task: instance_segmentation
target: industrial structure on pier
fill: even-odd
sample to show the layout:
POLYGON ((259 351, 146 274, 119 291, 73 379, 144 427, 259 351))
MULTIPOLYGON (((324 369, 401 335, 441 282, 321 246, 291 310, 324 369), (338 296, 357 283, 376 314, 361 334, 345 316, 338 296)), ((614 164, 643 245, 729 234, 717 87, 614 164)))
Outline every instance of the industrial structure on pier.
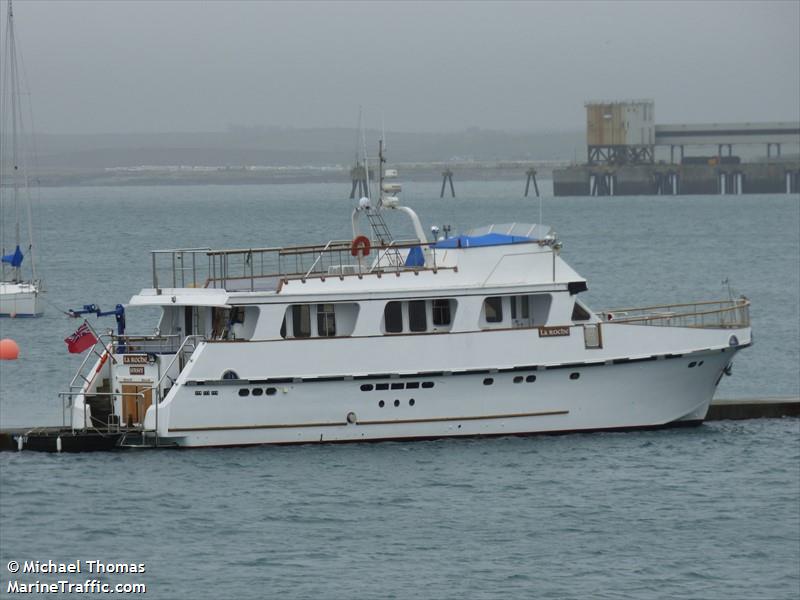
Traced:
POLYGON ((656 125, 654 100, 587 102, 587 163, 555 170, 553 174, 555 196, 582 195, 666 195, 691 194, 800 193, 800 122, 724 123, 656 125), (765 149, 765 156, 759 160, 744 163, 733 151, 734 147, 760 145, 765 149), (705 154, 695 154, 705 148, 705 154), (666 156, 656 156, 659 150, 666 156))

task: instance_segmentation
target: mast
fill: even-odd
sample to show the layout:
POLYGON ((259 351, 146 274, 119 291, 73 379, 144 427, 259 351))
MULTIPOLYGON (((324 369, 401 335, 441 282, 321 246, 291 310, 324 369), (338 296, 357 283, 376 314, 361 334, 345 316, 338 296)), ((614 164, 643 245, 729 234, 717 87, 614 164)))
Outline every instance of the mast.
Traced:
MULTIPOLYGON (((19 185, 18 174, 19 169, 18 162, 18 143, 17 118, 18 104, 17 100, 18 89, 15 34, 14 29, 12 0, 8 1, 8 17, 7 21, 9 50, 8 48, 10 76, 11 124, 12 137, 11 142, 12 160, 13 202, 15 221, 15 246, 20 246, 19 185)), ((14 268, 16 282, 20 280, 20 266, 14 268)))
MULTIPOLYGON (((20 143, 25 133, 21 97, 21 91, 13 8, 13 0, 8 0, 7 21, 5 46, 7 64, 4 65, 3 79, 9 90, 9 99, 3 98, 3 109, 10 108, 11 152, 10 158, 12 189, 12 200, 15 226, 14 235, 15 247, 21 247, 21 214, 20 201, 25 200, 26 206, 28 245, 26 252, 29 256, 32 272, 32 280, 36 280, 36 272, 34 260, 34 251, 31 202, 25 157, 25 153, 20 151, 20 143), (24 192, 24 198, 20 197, 24 192)), ((21 265, 13 268, 13 281, 22 281, 21 265)))

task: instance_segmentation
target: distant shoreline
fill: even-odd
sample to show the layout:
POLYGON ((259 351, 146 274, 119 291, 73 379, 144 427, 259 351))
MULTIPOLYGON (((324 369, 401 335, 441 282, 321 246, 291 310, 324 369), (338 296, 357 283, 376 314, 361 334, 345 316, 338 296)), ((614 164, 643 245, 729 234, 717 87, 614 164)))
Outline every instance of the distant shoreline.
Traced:
MULTIPOLYGON (((189 185, 275 185, 321 183, 348 185, 352 182, 349 167, 242 167, 139 166, 101 169, 45 169, 39 174, 30 178, 31 183, 43 187, 87 187, 189 185)), ((569 164, 563 161, 549 161, 545 163, 506 161, 501 163, 464 163, 392 164, 399 172, 399 181, 441 181, 443 169, 451 169, 455 181, 505 181, 516 180, 525 183, 528 169, 535 168, 539 179, 552 179, 552 169, 569 164)))

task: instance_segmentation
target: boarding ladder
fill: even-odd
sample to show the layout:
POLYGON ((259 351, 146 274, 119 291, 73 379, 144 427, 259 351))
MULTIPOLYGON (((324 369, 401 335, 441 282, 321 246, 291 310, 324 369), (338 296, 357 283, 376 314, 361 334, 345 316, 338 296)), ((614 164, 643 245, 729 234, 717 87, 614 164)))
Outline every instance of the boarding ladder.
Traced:
POLYGON ((383 217, 381 209, 370 209, 366 211, 376 244, 386 249, 380 251, 379 257, 376 266, 385 259, 390 266, 399 266, 403 264, 403 260, 398 249, 394 247, 390 247, 393 241, 393 238, 383 217))

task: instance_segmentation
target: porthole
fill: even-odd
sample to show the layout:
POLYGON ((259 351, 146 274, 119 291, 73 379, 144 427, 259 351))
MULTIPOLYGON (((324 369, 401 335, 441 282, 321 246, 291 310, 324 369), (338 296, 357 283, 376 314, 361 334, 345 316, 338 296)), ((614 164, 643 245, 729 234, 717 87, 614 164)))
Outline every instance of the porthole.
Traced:
POLYGON ((415 398, 414 400, 413 398, 409 400, 409 404, 410 406, 414 406, 415 404, 415 398))
POLYGON ((266 395, 270 396, 275 395, 277 390, 273 387, 270 387, 266 389, 266 395))
POLYGON ((384 400, 380 400, 378 403, 378 405, 381 409, 382 408, 386 405, 385 404, 384 400))
POLYGON ((525 379, 526 382, 531 383, 536 381, 536 375, 527 375, 525 379))
POLYGON ((234 380, 239 379, 239 378, 238 374, 234 371, 230 370, 227 370, 223 373, 222 378, 224 380, 234 380))
POLYGON ((426 389, 435 387, 434 386, 434 382, 428 381, 424 382, 422 382, 421 387, 426 389))
POLYGON ((521 383, 524 381, 524 377, 522 376, 515 376, 513 380, 514 383, 516 384, 521 383))
POLYGON ((393 383, 391 384, 391 388, 392 390, 403 389, 404 387, 404 383, 400 382, 401 383, 393 383))
POLYGON ((393 404, 394 404, 395 407, 399 407, 400 403, 401 402, 397 399, 395 399, 393 404))
POLYGON ((688 364, 688 368, 693 368, 698 364, 694 361, 693 361, 688 364))
POLYGON ((406 389, 417 389, 421 386, 419 382, 407 382, 406 385, 406 389))
POLYGON ((361 391, 366 392, 372 391, 374 387, 372 384, 362 384, 360 387, 361 391))
POLYGON ((580 375, 580 373, 578 372, 574 372, 569 376, 571 380, 575 380, 579 379, 580 375))
POLYGON ((250 390, 246 388, 240 388, 238 391, 238 395, 241 397, 245 397, 250 395, 250 390))
POLYGON ((263 389, 261 388, 254 388, 251 393, 252 393, 253 396, 259 396, 263 395, 263 389))
POLYGON ((375 389, 379 391, 384 391, 389 389, 389 384, 387 383, 380 383, 375 385, 375 389))
POLYGON ((698 367, 703 365, 704 363, 704 362, 702 359, 700 362, 699 360, 697 367, 698 365, 698 367))
POLYGON ((483 381, 483 385, 488 386, 488 385, 492 385, 494 383, 494 379, 492 378, 485 378, 483 381))

